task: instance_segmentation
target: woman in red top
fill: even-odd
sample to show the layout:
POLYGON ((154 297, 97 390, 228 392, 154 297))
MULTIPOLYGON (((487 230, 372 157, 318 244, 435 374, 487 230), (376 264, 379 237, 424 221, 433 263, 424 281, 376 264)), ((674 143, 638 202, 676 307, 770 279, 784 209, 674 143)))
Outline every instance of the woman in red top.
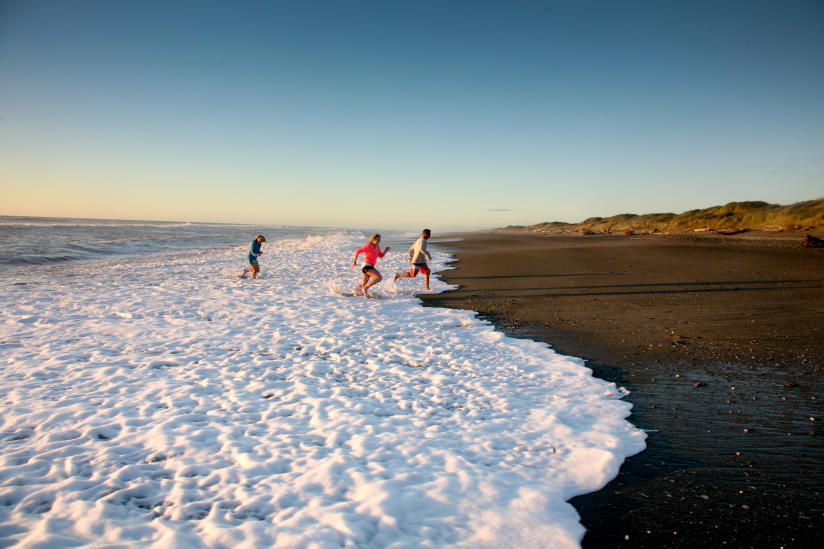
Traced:
POLYGON ((352 267, 356 266, 358 257, 362 252, 364 255, 364 261, 361 270, 363 274, 362 282, 355 288, 355 294, 363 292, 364 296, 368 296, 368 289, 382 280, 382 275, 375 267, 378 258, 383 256, 391 249, 387 247, 381 252, 379 245, 381 238, 379 234, 372 234, 369 241, 357 250, 353 259, 352 267))

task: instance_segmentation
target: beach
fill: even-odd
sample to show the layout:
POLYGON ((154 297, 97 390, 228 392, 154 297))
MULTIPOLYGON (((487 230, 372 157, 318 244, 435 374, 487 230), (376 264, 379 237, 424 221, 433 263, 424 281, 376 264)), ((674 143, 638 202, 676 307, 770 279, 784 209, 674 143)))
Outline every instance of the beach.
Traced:
POLYGON ((745 233, 735 236, 706 233, 623 235, 545 235, 520 232, 484 232, 459 235, 433 247, 455 253, 454 269, 440 274, 445 281, 460 288, 443 294, 421 296, 426 305, 475 310, 508 335, 546 342, 559 353, 583 358, 596 376, 616 383, 631 392, 624 400, 634 405, 629 421, 648 432, 647 450, 627 459, 617 477, 602 490, 572 499, 587 530, 583 547, 693 547, 697 545, 743 547, 808 547, 816 544, 819 527, 824 523, 824 472, 822 398, 824 364, 824 250, 801 249, 802 233, 745 233))

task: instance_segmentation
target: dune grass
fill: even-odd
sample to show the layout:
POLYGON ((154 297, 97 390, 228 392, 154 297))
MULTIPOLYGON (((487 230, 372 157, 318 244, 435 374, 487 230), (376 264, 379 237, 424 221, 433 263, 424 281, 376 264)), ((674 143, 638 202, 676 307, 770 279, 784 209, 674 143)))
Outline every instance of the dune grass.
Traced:
POLYGON ((540 223, 528 226, 509 226, 505 228, 512 230, 518 229, 539 232, 579 232, 583 234, 606 233, 622 231, 626 234, 638 232, 716 230, 729 231, 764 230, 773 231, 788 231, 818 229, 824 229, 824 198, 784 206, 757 201, 735 202, 703 209, 690 210, 682 213, 622 214, 604 218, 598 217, 589 218, 578 223, 550 222, 540 223))

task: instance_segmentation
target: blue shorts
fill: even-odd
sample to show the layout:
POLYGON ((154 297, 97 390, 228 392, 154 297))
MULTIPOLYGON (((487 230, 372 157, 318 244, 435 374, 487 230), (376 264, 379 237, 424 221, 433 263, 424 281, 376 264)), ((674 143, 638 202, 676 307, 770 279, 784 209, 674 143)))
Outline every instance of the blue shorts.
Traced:
POLYGON ((258 263, 257 257, 253 256, 250 254, 248 257, 249 263, 253 265, 257 265, 258 263))

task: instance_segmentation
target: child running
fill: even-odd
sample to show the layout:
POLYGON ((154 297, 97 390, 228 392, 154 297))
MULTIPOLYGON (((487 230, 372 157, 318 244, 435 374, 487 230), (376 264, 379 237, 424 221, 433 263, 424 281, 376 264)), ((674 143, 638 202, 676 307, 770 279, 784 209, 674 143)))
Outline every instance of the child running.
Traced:
POLYGON ((362 281, 355 289, 356 296, 362 291, 364 296, 368 298, 368 289, 382 280, 382 275, 375 267, 378 258, 383 256, 391 249, 387 247, 381 252, 379 245, 381 237, 379 234, 372 234, 369 241, 357 250, 353 259, 352 267, 356 266, 358 257, 362 252, 364 255, 364 261, 362 267, 362 281))
POLYGON ((255 279, 260 270, 257 258, 262 254, 261 247, 262 243, 266 241, 265 237, 262 235, 257 235, 251 244, 248 256, 250 267, 245 269, 240 277, 241 278, 246 278, 246 273, 251 272, 251 278, 255 279))
POLYGON ((426 262, 427 257, 431 261, 431 257, 427 250, 427 241, 431 235, 430 229, 424 229, 421 236, 410 248, 408 253, 410 262, 412 266, 407 272, 397 273, 394 275, 393 284, 399 277, 416 277, 419 271, 424 274, 426 292, 430 291, 430 270, 426 262))

